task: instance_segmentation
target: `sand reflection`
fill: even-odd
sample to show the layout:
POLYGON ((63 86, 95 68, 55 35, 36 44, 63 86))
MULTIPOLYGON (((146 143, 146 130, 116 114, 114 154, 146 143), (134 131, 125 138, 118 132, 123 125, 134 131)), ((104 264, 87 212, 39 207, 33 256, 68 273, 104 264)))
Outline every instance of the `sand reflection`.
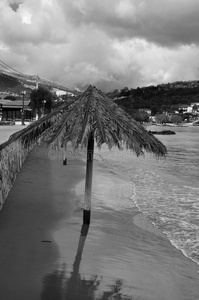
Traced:
POLYGON ((108 290, 98 293, 103 277, 98 277, 98 275, 93 275, 87 280, 79 271, 83 251, 85 243, 89 228, 89 225, 83 223, 81 230, 76 257, 73 265, 73 269, 69 276, 67 276, 67 264, 62 264, 61 270, 55 270, 51 273, 46 275, 43 281, 43 289, 41 295, 41 300, 66 300, 104 300, 108 299, 110 300, 114 299, 127 300, 133 300, 133 298, 128 296, 121 293, 122 285, 122 280, 116 280, 114 284, 110 285, 108 290))

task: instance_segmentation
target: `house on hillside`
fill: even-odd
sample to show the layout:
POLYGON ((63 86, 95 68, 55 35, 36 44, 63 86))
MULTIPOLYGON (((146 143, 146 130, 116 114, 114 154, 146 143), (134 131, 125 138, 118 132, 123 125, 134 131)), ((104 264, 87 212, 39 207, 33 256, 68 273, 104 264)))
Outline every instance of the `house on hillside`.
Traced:
POLYGON ((57 97, 61 97, 61 96, 65 95, 73 97, 76 95, 72 92, 67 91, 54 88, 53 89, 54 94, 55 93, 57 97))
POLYGON ((140 112, 144 112, 148 113, 149 116, 151 116, 151 109, 145 108, 140 108, 139 110, 140 112))
POLYGON ((181 105, 178 105, 178 112, 184 113, 188 111, 189 109, 189 105, 185 104, 181 105))

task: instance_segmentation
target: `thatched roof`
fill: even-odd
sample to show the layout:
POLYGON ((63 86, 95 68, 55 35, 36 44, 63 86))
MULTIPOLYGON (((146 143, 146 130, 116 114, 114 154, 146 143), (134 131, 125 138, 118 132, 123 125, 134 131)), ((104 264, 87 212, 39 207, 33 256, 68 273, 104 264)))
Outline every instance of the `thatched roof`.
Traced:
POLYGON ((105 143, 111 148, 112 146, 116 146, 120 149, 127 148, 135 152, 137 156, 144 154, 145 151, 150 152, 158 156, 164 156, 166 153, 166 147, 155 137, 146 130, 143 126, 138 123, 126 113, 105 94, 93 86, 89 86, 87 90, 70 103, 65 104, 61 107, 57 109, 47 116, 30 125, 22 134, 18 133, 18 137, 23 137, 23 139, 29 139, 33 138, 35 133, 41 132, 48 128, 45 133, 47 143, 50 144, 62 144, 60 143, 71 141, 75 148, 86 146, 91 133, 93 132, 97 147, 101 147, 105 143))

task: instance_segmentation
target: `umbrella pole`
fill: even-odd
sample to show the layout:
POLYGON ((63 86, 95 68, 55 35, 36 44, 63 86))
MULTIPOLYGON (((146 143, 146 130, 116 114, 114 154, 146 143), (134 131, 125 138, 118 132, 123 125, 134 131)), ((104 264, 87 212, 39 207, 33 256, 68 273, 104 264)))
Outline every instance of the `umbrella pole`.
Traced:
POLYGON ((83 220, 83 224, 90 224, 91 205, 91 199, 92 185, 93 167, 93 162, 94 144, 94 138, 93 134, 91 134, 88 141, 87 150, 87 158, 86 173, 85 190, 84 203, 83 220))
POLYGON ((66 143, 64 143, 63 148, 63 165, 67 165, 67 147, 66 143))

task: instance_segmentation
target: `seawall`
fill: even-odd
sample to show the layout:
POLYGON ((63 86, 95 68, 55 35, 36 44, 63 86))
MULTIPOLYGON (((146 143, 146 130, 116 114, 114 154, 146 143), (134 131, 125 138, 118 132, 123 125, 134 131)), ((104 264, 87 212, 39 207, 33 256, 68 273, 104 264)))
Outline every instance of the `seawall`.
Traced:
POLYGON ((23 142, 24 141, 20 138, 17 139, 13 141, 8 141, 0 145, 0 210, 2 209, 6 199, 13 185, 17 175, 20 171, 23 164, 28 154, 36 144, 36 141, 34 140, 28 144, 23 142))
POLYGON ((14 183, 18 173, 19 173, 23 164, 31 150, 35 147, 42 137, 46 129, 50 127, 51 124, 49 120, 48 120, 38 127, 38 122, 34 122, 24 129, 13 134, 9 139, 9 140, 1 144, 0 145, 0 211, 2 210, 3 206, 8 195, 14 183))

